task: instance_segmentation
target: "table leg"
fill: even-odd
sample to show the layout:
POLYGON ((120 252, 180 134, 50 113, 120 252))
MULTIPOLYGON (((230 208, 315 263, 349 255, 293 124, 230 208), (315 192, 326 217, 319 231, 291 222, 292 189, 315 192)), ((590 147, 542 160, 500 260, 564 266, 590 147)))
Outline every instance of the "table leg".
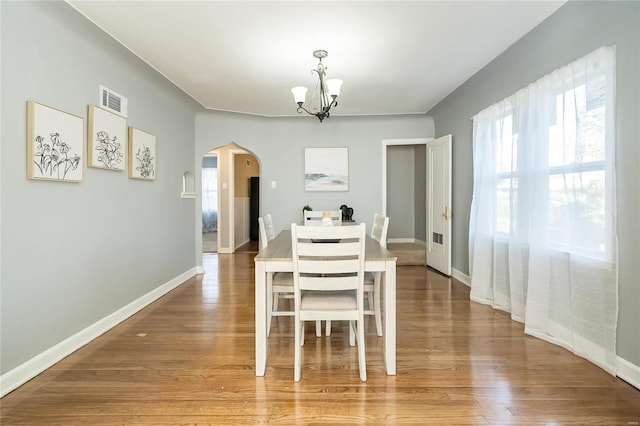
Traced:
POLYGON ((387 375, 396 375, 396 261, 387 261, 385 264, 385 271, 383 279, 384 289, 384 355, 387 375))
POLYGON ((255 345, 256 367, 256 376, 264 376, 266 368, 267 338, 266 319, 266 279, 265 262, 257 261, 255 263, 255 345))

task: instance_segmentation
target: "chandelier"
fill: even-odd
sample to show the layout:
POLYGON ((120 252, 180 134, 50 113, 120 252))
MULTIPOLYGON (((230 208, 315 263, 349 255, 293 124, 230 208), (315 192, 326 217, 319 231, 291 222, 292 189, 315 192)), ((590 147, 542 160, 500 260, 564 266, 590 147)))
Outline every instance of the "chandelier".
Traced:
POLYGON ((303 106, 305 99, 307 88, 302 86, 298 86, 291 89, 294 99, 298 106, 297 111, 299 113, 305 112, 318 118, 322 122, 325 118, 330 116, 330 109, 338 104, 336 100, 340 93, 341 86, 343 82, 339 79, 331 79, 325 80, 326 74, 326 68, 322 62, 322 59, 328 56, 328 52, 324 50, 317 50, 313 52, 313 57, 320 59, 316 69, 312 69, 312 73, 314 72, 318 75, 319 81, 320 106, 319 109, 313 108, 314 112, 309 111, 303 106))

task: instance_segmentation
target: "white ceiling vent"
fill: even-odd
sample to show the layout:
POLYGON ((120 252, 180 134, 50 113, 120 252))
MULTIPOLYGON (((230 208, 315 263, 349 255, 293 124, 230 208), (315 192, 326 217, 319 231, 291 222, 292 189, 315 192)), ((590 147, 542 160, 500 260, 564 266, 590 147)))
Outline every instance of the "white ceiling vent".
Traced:
POLYGON ((117 93, 101 85, 100 86, 100 105, 105 108, 122 116, 127 118, 127 106, 128 100, 124 97, 117 93))

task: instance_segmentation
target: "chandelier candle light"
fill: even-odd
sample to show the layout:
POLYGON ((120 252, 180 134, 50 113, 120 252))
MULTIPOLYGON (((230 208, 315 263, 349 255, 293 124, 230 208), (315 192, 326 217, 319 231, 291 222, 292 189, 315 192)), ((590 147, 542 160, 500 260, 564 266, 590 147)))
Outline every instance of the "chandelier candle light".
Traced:
POLYGON ((343 81, 339 79, 329 79, 325 81, 326 73, 326 68, 322 62, 323 58, 327 57, 328 52, 324 50, 317 50, 313 52, 313 57, 320 59, 317 68, 311 71, 318 74, 319 80, 320 102, 320 110, 313 109, 315 112, 311 112, 303 107, 307 88, 302 86, 298 86, 291 89, 295 101, 298 105, 297 112, 300 113, 304 111, 311 115, 315 116, 322 122, 325 118, 330 116, 330 109, 338 104, 336 99, 339 95, 343 81))

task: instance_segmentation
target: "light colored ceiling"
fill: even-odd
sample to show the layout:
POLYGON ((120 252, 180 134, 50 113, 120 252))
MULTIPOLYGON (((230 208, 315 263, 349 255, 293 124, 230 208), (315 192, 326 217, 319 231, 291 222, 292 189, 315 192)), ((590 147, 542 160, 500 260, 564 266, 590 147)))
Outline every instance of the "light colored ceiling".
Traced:
MULTIPOLYGON (((565 1, 378 1, 320 2, 308 1, 286 2, 264 1, 84 1, 68 0, 68 3, 183 90, 206 108, 268 116, 288 116, 297 115, 290 88, 299 85, 308 86, 307 108, 318 79, 310 72, 318 63, 311 53, 318 48, 330 53, 324 61, 328 78, 340 78, 344 81, 338 107, 332 110, 332 115, 367 115, 424 113, 561 6, 565 1)), ((317 106, 317 96, 310 106, 317 106)))

